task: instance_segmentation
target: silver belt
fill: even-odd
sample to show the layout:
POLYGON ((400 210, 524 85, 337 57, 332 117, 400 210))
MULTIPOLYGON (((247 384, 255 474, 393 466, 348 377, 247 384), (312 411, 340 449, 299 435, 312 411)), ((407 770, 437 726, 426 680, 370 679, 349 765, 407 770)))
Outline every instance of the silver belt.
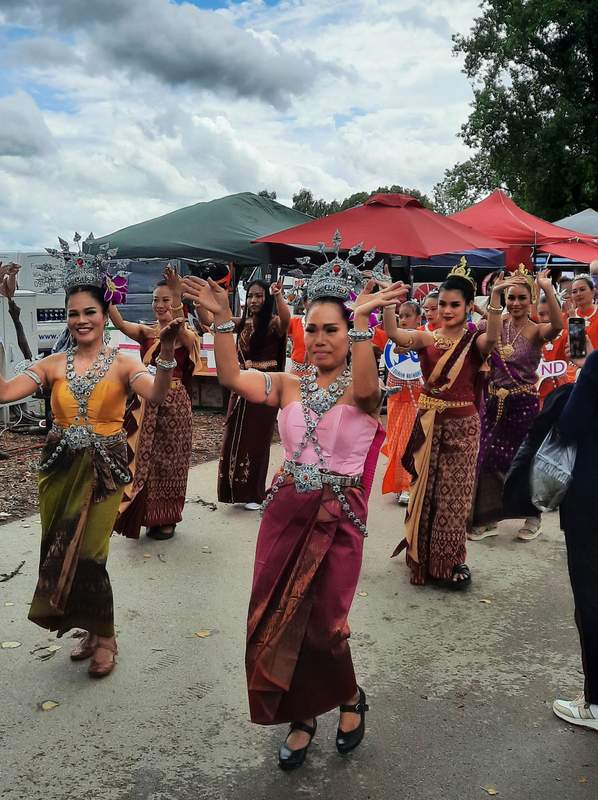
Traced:
POLYGON ((122 430, 113 435, 103 436, 94 432, 91 426, 85 425, 74 425, 66 427, 53 424, 51 432, 58 434, 60 438, 52 454, 44 461, 40 462, 39 467, 40 471, 48 471, 53 465, 66 447, 74 451, 88 449, 95 449, 99 456, 124 485, 131 481, 131 476, 129 472, 121 469, 115 462, 106 447, 116 443, 126 444, 127 440, 126 432, 122 430))
POLYGON ((65 427, 53 423, 51 431, 58 434, 72 450, 77 450, 100 444, 110 444, 127 441, 127 437, 124 429, 115 434, 104 436, 93 431, 92 426, 82 425, 73 425, 65 427))
POLYGON ((317 465, 303 464, 294 461, 286 460, 283 463, 283 471, 288 475, 292 477, 298 492, 306 492, 319 490, 323 488, 324 484, 339 488, 352 487, 360 486, 362 475, 351 476, 347 475, 339 475, 322 471, 317 465))

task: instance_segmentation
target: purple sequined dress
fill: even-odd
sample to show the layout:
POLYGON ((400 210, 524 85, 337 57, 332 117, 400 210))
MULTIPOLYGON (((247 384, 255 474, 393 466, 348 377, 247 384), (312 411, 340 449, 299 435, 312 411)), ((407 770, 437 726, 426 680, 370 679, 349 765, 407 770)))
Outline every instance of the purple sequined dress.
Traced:
POLYGON ((539 411, 539 399, 536 387, 538 367, 542 352, 541 345, 532 343, 522 335, 518 335, 507 317, 503 322, 501 338, 502 344, 513 348, 513 354, 507 359, 504 347, 494 349, 490 357, 490 377, 481 414, 481 436, 477 470, 478 476, 472 523, 476 525, 492 523, 504 519, 502 497, 505 478, 511 464, 532 423, 539 411))

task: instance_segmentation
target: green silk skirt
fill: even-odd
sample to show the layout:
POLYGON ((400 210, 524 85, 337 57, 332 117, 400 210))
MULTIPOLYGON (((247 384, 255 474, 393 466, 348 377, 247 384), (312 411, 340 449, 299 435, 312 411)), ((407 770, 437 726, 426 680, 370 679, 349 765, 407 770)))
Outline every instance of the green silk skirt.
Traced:
POLYGON ((111 491, 97 493, 97 471, 92 454, 88 449, 78 451, 60 465, 48 472, 41 472, 39 478, 40 511, 42 530, 39 576, 28 618, 42 627, 58 632, 58 637, 73 628, 80 628, 103 637, 111 637, 114 633, 114 618, 112 589, 106 567, 110 540, 122 495, 123 487, 112 484, 111 491))

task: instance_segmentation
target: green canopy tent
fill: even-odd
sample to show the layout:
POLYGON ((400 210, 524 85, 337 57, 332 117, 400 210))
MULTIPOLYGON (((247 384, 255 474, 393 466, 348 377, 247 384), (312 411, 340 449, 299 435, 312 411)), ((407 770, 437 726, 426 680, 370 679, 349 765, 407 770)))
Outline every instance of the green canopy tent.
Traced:
POLYGON ((124 228, 97 239, 87 248, 95 253, 100 245, 109 243, 110 248, 117 248, 117 259, 155 258, 210 259, 242 265, 268 264, 271 260, 269 245, 262 244, 251 244, 253 240, 311 220, 309 216, 267 198, 248 192, 244 192, 182 208, 159 217, 124 228))

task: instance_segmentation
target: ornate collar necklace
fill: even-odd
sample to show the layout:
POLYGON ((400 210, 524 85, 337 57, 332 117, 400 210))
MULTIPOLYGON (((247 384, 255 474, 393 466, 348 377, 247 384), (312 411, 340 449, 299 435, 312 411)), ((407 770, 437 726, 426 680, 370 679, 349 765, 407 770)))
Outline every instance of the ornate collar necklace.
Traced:
MULTIPOLYGON (((434 340, 434 347, 441 350, 448 350, 456 345, 462 338, 463 332, 456 338, 445 336, 439 332, 439 329, 432 332, 434 340)), ((464 327, 463 331, 467 330, 464 327)))
POLYGON ((78 404, 78 414, 75 418, 76 423, 88 423, 88 401, 95 387, 107 374, 113 362, 117 352, 116 348, 102 349, 90 367, 81 375, 76 375, 74 363, 75 348, 70 347, 66 352, 66 378, 71 392, 78 404))
POLYGON ((586 315, 581 311, 576 312, 585 320, 585 328, 589 327, 590 321, 595 315, 598 311, 598 305, 593 304, 593 310, 586 315))
POLYGON ((304 413, 307 408, 315 413, 320 417, 332 408, 344 393, 351 382, 351 371, 348 367, 326 388, 318 386, 317 381, 318 373, 317 368, 312 365, 308 369, 306 375, 301 378, 301 402, 304 408, 304 413))

